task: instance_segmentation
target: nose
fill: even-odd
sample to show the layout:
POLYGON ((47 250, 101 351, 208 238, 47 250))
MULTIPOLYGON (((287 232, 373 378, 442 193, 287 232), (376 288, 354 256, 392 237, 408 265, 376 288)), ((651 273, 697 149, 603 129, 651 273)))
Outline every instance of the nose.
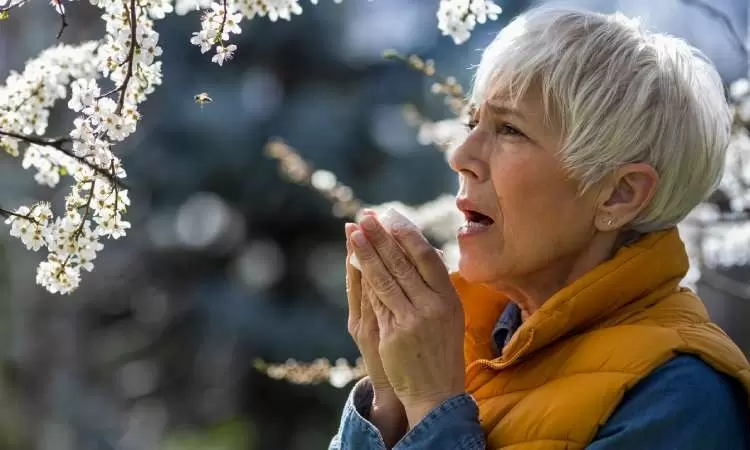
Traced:
POLYGON ((478 134, 477 130, 473 130, 469 135, 448 157, 448 162, 451 169, 458 173, 475 181, 481 182, 487 178, 488 174, 486 162, 484 161, 482 148, 483 144, 481 138, 478 134))

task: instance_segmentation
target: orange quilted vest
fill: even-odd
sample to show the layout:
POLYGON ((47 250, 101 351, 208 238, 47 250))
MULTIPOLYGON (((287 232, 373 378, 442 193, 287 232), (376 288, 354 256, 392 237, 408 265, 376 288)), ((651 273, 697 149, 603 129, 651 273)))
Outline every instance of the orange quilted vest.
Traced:
POLYGON ((695 354, 715 369, 739 379, 750 395, 750 365, 740 350, 719 327, 712 323, 702 303, 691 291, 678 287, 688 268, 687 257, 676 228, 648 235, 636 243, 621 249, 614 258, 602 264, 557 293, 525 321, 506 346, 501 357, 493 359, 490 341, 492 328, 508 301, 498 293, 481 285, 469 284, 454 273, 453 280, 462 300, 466 317, 465 343, 466 389, 477 402, 489 449, 579 449, 585 447, 621 401, 625 392, 654 370, 680 353, 695 354))

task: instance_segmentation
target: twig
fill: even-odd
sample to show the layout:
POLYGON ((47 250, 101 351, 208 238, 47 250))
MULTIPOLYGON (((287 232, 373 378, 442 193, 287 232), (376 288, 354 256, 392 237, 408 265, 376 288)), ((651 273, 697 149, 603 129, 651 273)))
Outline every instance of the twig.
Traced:
POLYGON ((55 39, 59 41, 62 35, 64 30, 68 25, 67 21, 66 20, 66 15, 64 11, 65 10, 59 11, 58 10, 61 20, 61 26, 55 39))
POLYGON ((223 0, 223 15, 219 30, 215 39, 216 44, 222 45, 223 40, 222 38, 225 25, 228 12, 227 4, 227 0, 223 0))
MULTIPOLYGON (((84 213, 81 219, 81 222, 78 227, 74 231, 71 236, 76 241, 76 245, 78 245, 78 241, 81 235, 87 219, 91 209, 91 205, 94 195, 95 184, 96 186, 95 180, 91 180, 91 185, 84 213)), ((56 278, 60 279, 59 278, 67 266, 68 263, 73 255, 73 252, 69 252, 65 259, 61 264, 60 270, 56 273, 56 278)))
POLYGON ((115 112, 116 115, 120 115, 123 109, 128 85, 133 73, 134 57, 137 44, 136 9, 136 0, 130 0, 129 16, 130 34, 131 43, 126 61, 127 63, 127 68, 125 76, 119 90, 118 103, 115 112))
POLYGON ((34 223, 38 222, 34 219, 25 215, 18 214, 11 211, 0 208, 0 215, 8 217, 10 216, 22 219, 28 220, 34 223))
POLYGON ((417 55, 403 55, 393 49, 387 50, 383 53, 383 59, 399 61, 406 64, 408 68, 418 71, 424 75, 435 80, 433 87, 433 93, 443 95, 448 105, 456 115, 460 116, 465 112, 468 102, 465 96, 463 88, 454 77, 445 78, 437 74, 434 64, 431 60, 424 60, 417 55), (434 90, 437 85, 438 90, 434 90))
MULTIPOLYGON (((81 219, 81 222, 77 228, 72 235, 76 240, 80 237, 87 219, 91 211, 91 206, 94 196, 94 192, 96 185, 96 180, 91 180, 91 184, 85 207, 84 213, 81 219)), ((66 262, 68 260, 66 257, 66 262)), ((65 266, 65 263, 62 265, 65 266)))
POLYGON ((61 146, 65 144, 73 141, 73 139, 69 137, 50 138, 25 135, 7 131, 0 130, 0 134, 9 137, 25 141, 33 144, 50 146, 62 151, 68 151, 61 146))
POLYGON ((272 138, 265 144, 265 151, 266 155, 278 161, 280 172, 295 184, 312 187, 319 194, 332 203, 334 215, 338 217, 348 217, 354 219, 362 207, 362 203, 355 195, 351 188, 334 179, 331 186, 316 186, 313 180, 315 171, 312 165, 301 157, 296 150, 279 138, 272 138))
POLYGON ((69 137, 64 137, 50 138, 34 136, 24 135, 8 131, 0 130, 0 136, 5 136, 21 140, 33 144, 51 147, 85 165, 93 170, 98 174, 105 178, 111 183, 118 185, 122 188, 127 188, 122 181, 116 177, 114 171, 110 173, 106 170, 88 161, 83 157, 77 155, 63 146, 74 141, 69 137))

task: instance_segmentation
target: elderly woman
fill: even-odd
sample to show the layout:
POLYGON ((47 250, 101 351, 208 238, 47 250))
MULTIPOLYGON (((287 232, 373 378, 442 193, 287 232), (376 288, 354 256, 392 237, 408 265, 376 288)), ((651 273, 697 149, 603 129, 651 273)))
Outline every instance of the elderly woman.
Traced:
POLYGON ((478 67, 471 99, 475 106, 468 137, 451 155, 450 164, 461 180, 456 203, 467 219, 458 232, 460 256, 458 273, 449 275, 437 254, 410 221, 400 218, 385 226, 373 213, 346 227, 349 262, 355 254, 362 272, 348 264, 349 329, 365 360, 368 376, 355 386, 330 449, 672 449, 747 449, 750 366, 740 350, 709 318, 699 298, 679 285, 688 268, 688 258, 675 226, 718 185, 730 132, 730 116, 718 73, 701 53, 679 39, 645 32, 625 17, 566 10, 532 10, 511 22, 485 51, 478 67))

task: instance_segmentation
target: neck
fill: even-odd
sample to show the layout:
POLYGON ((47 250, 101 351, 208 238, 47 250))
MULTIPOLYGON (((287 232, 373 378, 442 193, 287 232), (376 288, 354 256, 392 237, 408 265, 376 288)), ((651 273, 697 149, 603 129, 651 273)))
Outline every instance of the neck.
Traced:
POLYGON ((539 309, 550 298, 556 293, 605 261, 611 258, 620 246, 625 243, 616 235, 607 233, 594 236, 587 246, 574 254, 555 260, 540 270, 511 279, 498 281, 493 284, 495 288, 520 307, 524 320, 539 309))

